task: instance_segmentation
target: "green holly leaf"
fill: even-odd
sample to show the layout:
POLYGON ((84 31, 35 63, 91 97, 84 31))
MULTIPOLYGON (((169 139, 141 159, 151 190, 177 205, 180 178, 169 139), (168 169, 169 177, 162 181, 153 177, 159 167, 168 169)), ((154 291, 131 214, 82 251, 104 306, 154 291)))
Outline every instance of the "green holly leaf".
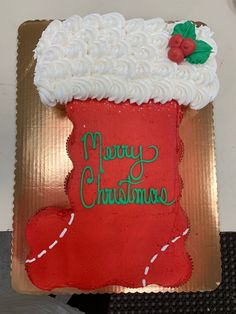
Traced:
POLYGON ((186 21, 188 22, 178 24, 176 25, 175 26, 173 30, 172 35, 179 34, 181 34, 183 38, 192 38, 194 40, 196 39, 195 26, 191 21, 186 21))
POLYGON ((206 62, 209 57, 211 52, 212 52, 212 47, 207 43, 201 40, 196 40, 196 50, 190 55, 185 58, 189 63, 196 64, 202 64, 206 62))

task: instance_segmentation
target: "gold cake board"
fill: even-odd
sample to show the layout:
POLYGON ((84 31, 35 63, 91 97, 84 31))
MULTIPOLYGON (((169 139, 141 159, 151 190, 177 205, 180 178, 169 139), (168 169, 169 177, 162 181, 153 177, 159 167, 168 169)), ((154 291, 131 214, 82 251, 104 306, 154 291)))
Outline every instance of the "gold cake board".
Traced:
MULTIPOLYGON (((72 167, 71 162, 66 153, 66 140, 71 132, 72 126, 61 105, 50 109, 44 107, 40 102, 38 94, 33 84, 35 62, 33 58, 33 51, 43 31, 49 22, 45 21, 29 21, 20 26, 18 36, 17 83, 17 129, 14 212, 12 261, 12 285, 15 290, 21 293, 36 294, 48 294, 48 291, 41 291, 31 283, 26 273, 24 264, 28 251, 25 235, 25 227, 28 220, 38 209, 49 205, 64 207, 69 207, 68 199, 64 192, 64 179, 72 167)), ((217 200, 217 192, 213 114, 213 107, 211 103, 200 111, 186 109, 180 129, 180 135, 184 143, 184 156, 180 166, 180 171, 184 184, 183 194, 181 204, 190 221, 191 231, 186 242, 186 248, 190 255, 193 263, 193 271, 191 279, 185 284, 177 288, 165 288, 155 285, 151 285, 144 288, 133 289, 116 286, 112 286, 97 290, 92 292, 108 293, 133 292, 181 292, 213 290, 219 286, 221 279, 220 245, 217 200)), ((66 293, 83 293, 77 289, 62 288, 53 290, 53 294, 66 293)))

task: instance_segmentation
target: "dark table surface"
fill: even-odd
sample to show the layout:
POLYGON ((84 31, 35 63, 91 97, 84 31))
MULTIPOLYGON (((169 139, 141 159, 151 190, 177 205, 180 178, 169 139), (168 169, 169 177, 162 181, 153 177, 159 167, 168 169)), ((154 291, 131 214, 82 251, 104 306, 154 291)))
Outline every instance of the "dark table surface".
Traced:
MULTIPOLYGON (((179 313, 209 313, 236 314, 236 232, 226 232, 221 234, 222 264, 222 283, 217 289, 211 292, 185 293, 159 293, 141 294, 137 293, 133 294, 120 294, 88 295, 58 296, 51 295, 52 298, 57 299, 70 305, 72 310, 77 308, 83 311, 87 314, 94 314, 117 313, 124 314, 133 313, 138 314, 179 313)), ((4 292, 8 291, 12 293, 10 285, 10 258, 11 232, 0 232, 0 297, 4 292)), ((0 313, 2 313, 1 308, 0 313)))

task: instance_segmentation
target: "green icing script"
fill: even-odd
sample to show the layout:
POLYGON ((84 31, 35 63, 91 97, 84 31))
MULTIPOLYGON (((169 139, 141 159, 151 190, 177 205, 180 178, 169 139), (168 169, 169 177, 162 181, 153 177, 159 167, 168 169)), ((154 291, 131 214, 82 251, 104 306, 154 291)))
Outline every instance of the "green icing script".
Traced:
POLYGON ((94 172, 91 166, 87 166, 83 168, 80 181, 80 196, 82 204, 85 208, 91 208, 96 205, 120 205, 135 204, 140 205, 161 204, 167 206, 174 204, 176 200, 168 201, 168 194, 165 187, 163 187, 158 191, 155 187, 150 187, 148 190, 144 188, 138 188, 137 185, 144 181, 142 179, 144 172, 144 165, 146 164, 155 162, 158 157, 158 148, 154 145, 148 146, 148 149, 153 151, 153 157, 150 159, 143 159, 143 149, 142 145, 138 146, 137 152, 135 154, 135 146, 119 145, 106 146, 103 151, 102 136, 100 132, 88 132, 83 135, 82 139, 84 152, 84 159, 89 160, 87 143, 89 138, 91 141, 93 150, 98 150, 99 154, 99 172, 96 179, 94 173, 94 172), (134 160, 134 162, 130 168, 126 178, 119 181, 118 180, 117 187, 111 188, 101 188, 101 184, 102 174, 104 173, 103 164, 104 161, 111 161, 117 159, 123 159, 125 158, 134 160), (90 185, 95 183, 97 186, 97 197, 89 204, 85 199, 83 189, 85 184, 90 185), (102 154, 104 150, 106 154, 102 154))

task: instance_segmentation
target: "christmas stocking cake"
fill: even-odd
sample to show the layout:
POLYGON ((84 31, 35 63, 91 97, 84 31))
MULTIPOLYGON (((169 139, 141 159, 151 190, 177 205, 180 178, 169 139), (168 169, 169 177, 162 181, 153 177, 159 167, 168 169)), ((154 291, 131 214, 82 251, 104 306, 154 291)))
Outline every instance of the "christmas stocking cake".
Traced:
POLYGON ((184 106, 189 105, 194 109, 200 109, 213 100, 218 90, 215 56, 216 46, 209 28, 205 26, 196 27, 192 22, 165 23, 162 19, 132 19, 127 21, 118 13, 102 15, 94 14, 84 17, 74 16, 64 21, 52 21, 43 33, 35 50, 36 65, 34 81, 42 102, 49 106, 64 104, 67 116, 73 125, 73 130, 65 145, 73 167, 65 181, 65 189, 71 206, 67 209, 54 207, 52 203, 40 210, 29 220, 26 230, 29 252, 25 263, 29 278, 35 286, 45 290, 62 287, 72 287, 84 290, 92 290, 112 285, 136 288, 154 284, 166 287, 178 287, 191 278, 192 266, 191 259, 185 247, 185 242, 191 229, 191 224, 181 206, 181 195, 183 184, 178 169, 183 153, 183 144, 179 136, 179 128, 184 112, 184 106))

